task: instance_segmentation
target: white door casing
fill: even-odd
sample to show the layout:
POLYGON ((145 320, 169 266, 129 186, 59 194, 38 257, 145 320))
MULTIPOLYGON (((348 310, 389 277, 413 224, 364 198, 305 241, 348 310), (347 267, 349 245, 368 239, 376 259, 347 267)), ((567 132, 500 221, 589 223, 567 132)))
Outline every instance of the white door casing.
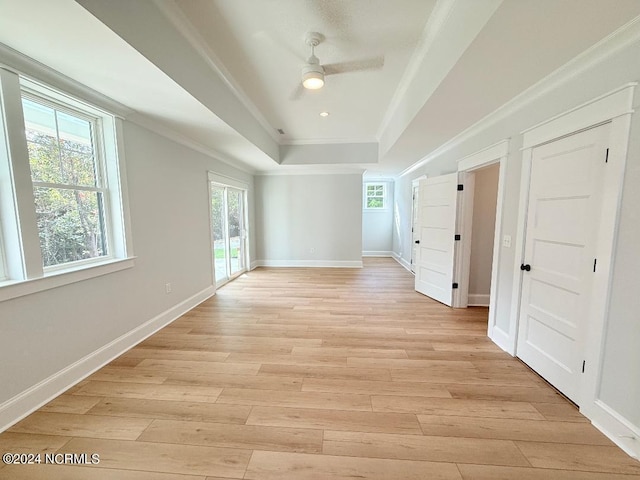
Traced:
POLYGON ((601 214, 602 182, 609 136, 609 123, 533 148, 531 152, 531 164, 525 236, 517 352, 518 356, 573 401, 579 404, 585 335, 589 328, 589 301, 594 277, 598 227, 601 214))
MULTIPOLYGON (((504 321, 499 322, 497 304, 501 290, 500 285, 500 267, 502 260, 502 223, 506 184, 506 168, 510 142, 509 138, 498 142, 463 158, 458 163, 458 169, 459 173, 468 172, 473 172, 479 169, 495 164, 499 164, 499 175, 497 189, 497 195, 491 280, 488 322, 488 336, 499 346, 510 354, 515 356, 516 344, 516 327, 504 329, 504 321)), ((456 269, 456 276, 463 288, 468 285, 470 271, 464 269, 465 264, 457 264, 456 269)), ((470 242, 471 238, 460 229, 461 240, 457 246, 460 249, 470 248, 470 242)), ((474 217, 468 206, 466 210, 463 209, 462 216, 474 217)), ((467 183, 465 179, 465 199, 467 196, 467 183)))
POLYGON ((419 238, 418 225, 418 213, 419 191, 419 186, 415 185, 412 189, 412 222, 411 239, 412 245, 411 252, 411 272, 415 273, 416 269, 415 267, 417 256, 418 245, 414 242, 419 238))
POLYGON ((455 245, 454 238, 456 226, 458 173, 445 175, 421 180, 419 184, 418 221, 418 235, 416 239, 418 247, 416 266, 415 289, 419 292, 452 307, 453 297, 453 280, 455 253, 455 245))

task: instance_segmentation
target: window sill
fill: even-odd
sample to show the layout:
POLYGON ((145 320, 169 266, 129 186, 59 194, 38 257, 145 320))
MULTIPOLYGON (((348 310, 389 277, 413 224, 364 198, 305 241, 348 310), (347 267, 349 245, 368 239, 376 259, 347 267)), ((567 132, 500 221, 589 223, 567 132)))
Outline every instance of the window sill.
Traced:
POLYGON ((0 282, 0 302, 12 299, 82 281, 130 268, 135 265, 135 256, 123 259, 113 259, 102 262, 98 264, 92 264, 70 270, 60 270, 48 273, 42 277, 25 280, 12 280, 0 282))

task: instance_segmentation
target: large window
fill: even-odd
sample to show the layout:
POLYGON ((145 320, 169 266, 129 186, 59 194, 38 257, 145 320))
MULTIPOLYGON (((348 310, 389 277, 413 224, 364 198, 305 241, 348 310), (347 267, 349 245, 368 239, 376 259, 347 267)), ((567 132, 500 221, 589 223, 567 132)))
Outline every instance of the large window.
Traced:
POLYGON ((15 288, 28 280, 57 278, 56 283, 38 282, 38 286, 23 290, 28 293, 104 273, 107 265, 110 272, 126 266, 112 267, 116 263, 128 259, 131 254, 131 241, 126 234, 126 210, 121 189, 124 178, 121 147, 117 144, 118 121, 114 116, 94 106, 9 71, 0 68, 0 300, 24 294, 15 288), (61 275, 84 271, 82 275, 61 282, 61 275), (19 293, 6 293, 9 289, 19 293))
POLYGON ((365 183, 365 197, 364 201, 365 209, 386 209, 386 189, 384 183, 365 183))
POLYGON ((24 94, 22 101, 29 158, 43 266, 48 267, 107 255, 104 197, 106 190, 103 179, 101 156, 95 147, 94 134, 97 128, 97 120, 75 111, 64 110, 32 95, 24 94))

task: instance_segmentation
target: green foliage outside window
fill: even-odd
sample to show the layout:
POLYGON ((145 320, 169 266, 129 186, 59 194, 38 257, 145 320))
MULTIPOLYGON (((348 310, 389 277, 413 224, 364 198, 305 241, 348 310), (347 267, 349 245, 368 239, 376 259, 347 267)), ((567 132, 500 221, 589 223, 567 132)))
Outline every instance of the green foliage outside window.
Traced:
POLYGON ((107 255, 104 220, 104 195, 99 186, 99 176, 97 172, 91 122, 25 98, 23 102, 27 143, 33 184, 36 213, 43 263, 45 267, 107 255))

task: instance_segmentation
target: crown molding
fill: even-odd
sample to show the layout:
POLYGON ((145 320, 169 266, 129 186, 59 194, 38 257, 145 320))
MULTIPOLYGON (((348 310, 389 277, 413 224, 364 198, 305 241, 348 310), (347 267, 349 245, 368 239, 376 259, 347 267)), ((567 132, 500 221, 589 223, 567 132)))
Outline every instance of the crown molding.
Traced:
POLYGON ((452 138, 415 163, 403 170, 397 177, 404 176, 427 164, 502 120, 507 118, 528 105, 626 48, 640 42, 640 16, 637 16, 584 51, 504 104, 452 138))
POLYGON ((279 136, 255 104, 251 101, 249 97, 225 66, 219 58, 212 50, 197 29, 174 0, 152 0, 158 9, 165 17, 188 42, 211 69, 214 73, 220 77, 231 91, 249 112, 259 123, 276 143, 280 144, 279 136))

